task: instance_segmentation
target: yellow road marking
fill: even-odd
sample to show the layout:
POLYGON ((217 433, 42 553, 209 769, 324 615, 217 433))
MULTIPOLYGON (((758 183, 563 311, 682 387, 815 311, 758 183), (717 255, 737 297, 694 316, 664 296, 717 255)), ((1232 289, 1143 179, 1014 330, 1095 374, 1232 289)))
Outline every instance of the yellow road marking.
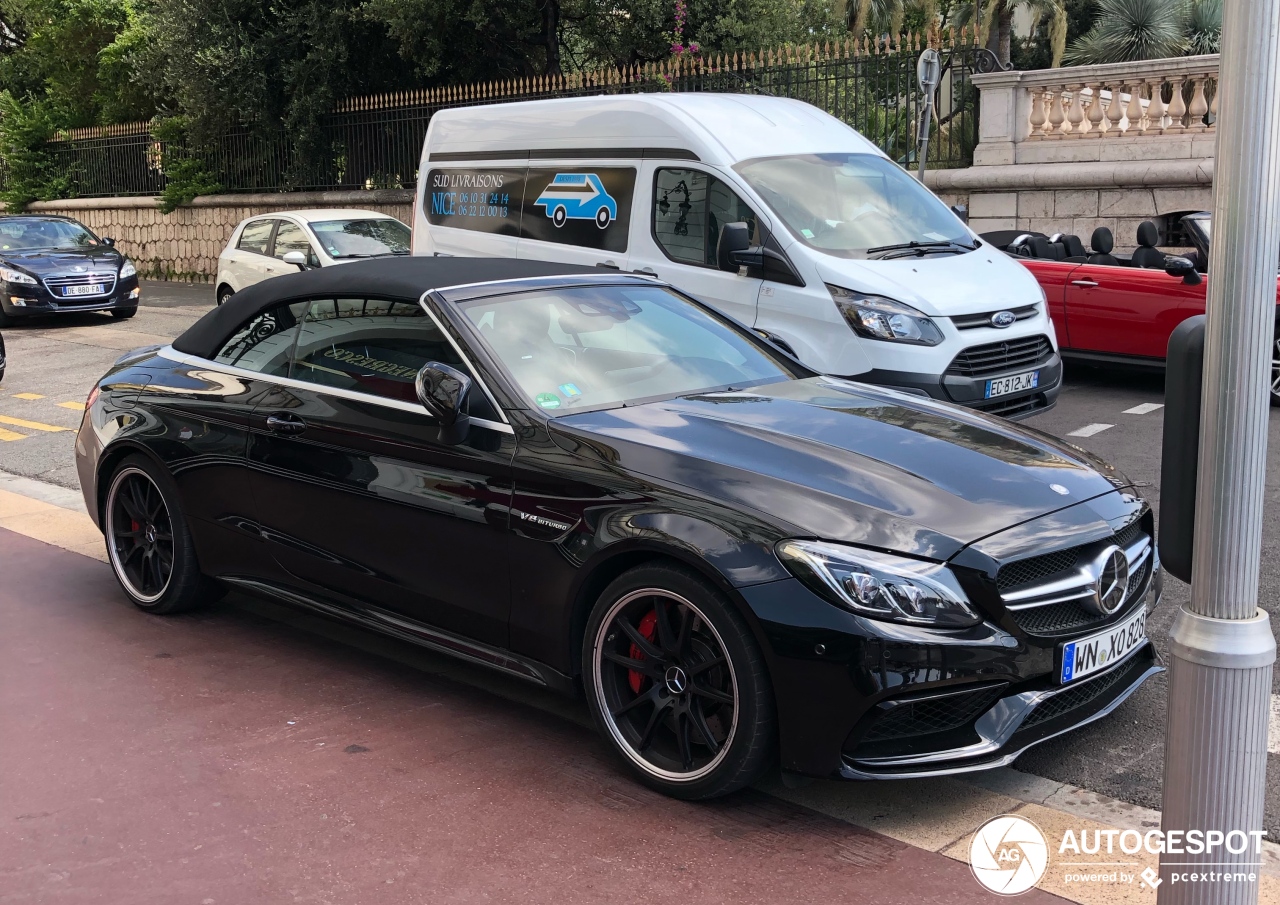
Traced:
POLYGON ((27 400, 36 400, 46 398, 42 395, 33 393, 20 393, 18 394, 14 394, 13 398, 17 398, 27 400))
POLYGON ((27 435, 0 428, 0 441, 14 441, 28 438, 27 435))
POLYGON ((81 402, 71 401, 57 403, 58 406, 68 409, 79 411, 83 411, 85 408, 85 404, 81 402))
POLYGON ((48 424, 0 415, 0 424, 5 424, 13 426, 48 432, 58 432, 73 431, 73 428, 62 427, 48 424))

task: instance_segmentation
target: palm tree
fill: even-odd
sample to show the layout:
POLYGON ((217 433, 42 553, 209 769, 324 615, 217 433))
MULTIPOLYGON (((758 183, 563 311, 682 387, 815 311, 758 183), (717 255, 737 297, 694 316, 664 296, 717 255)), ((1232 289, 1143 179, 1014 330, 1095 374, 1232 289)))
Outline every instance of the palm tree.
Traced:
POLYGON ((1068 62, 1081 65, 1120 62, 1217 52, 1220 43, 1222 7, 1220 0, 1099 0, 1099 15, 1092 28, 1072 44, 1066 55, 1068 62))
MULTIPOLYGON (((1047 19, 1049 26, 1049 34, 1053 68, 1059 67, 1063 58, 1067 34, 1067 10, 1061 0, 986 0, 985 7, 981 12, 980 28, 986 31, 988 49, 994 53, 1003 65, 1007 66, 1011 63, 1014 15, 1019 7, 1024 7, 1030 12, 1032 19, 1032 33, 1047 19)), ((965 26, 972 22, 980 4, 966 4, 957 8, 952 20, 957 26, 965 26)))

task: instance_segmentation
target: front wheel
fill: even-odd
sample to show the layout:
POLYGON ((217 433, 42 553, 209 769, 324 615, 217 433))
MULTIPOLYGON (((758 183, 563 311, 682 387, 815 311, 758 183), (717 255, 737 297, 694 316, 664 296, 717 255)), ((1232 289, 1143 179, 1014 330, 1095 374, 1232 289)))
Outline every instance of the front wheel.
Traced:
POLYGON ((697 575, 672 565, 640 566, 622 575, 607 588, 595 606, 584 637, 583 674, 589 706, 598 729, 640 781, 670 796, 694 801, 728 794, 753 782, 773 761, 777 727, 772 690, 762 655, 745 623, 724 597, 697 575))
POLYGON ((177 489, 165 471, 144 456, 133 455, 126 458, 111 477, 103 513, 103 527, 110 564, 122 588, 135 605, 151 613, 165 614, 183 611, 214 599, 219 593, 217 586, 200 573, 193 542, 178 501, 177 489))
POLYGON ((1273 353, 1271 369, 1271 377, 1270 400, 1272 406, 1280 407, 1280 328, 1278 328, 1273 342, 1273 353))
POLYGON ((216 304, 219 306, 223 305, 227 301, 235 294, 233 289, 229 286, 223 285, 218 288, 216 295, 216 304))

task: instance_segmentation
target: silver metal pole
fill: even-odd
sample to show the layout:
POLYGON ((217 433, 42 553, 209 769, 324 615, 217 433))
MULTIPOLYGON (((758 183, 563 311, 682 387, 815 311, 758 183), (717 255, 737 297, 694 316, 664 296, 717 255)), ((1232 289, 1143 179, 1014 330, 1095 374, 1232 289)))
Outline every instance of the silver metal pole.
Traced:
MULTIPOLYGON (((1209 271, 1204 377, 1190 605, 1178 611, 1172 631, 1162 830, 1171 831, 1249 832, 1262 830, 1269 707, 1275 644, 1267 615, 1257 607, 1276 282, 1280 229, 1280 0, 1225 0, 1221 50, 1215 172, 1215 203, 1209 271)), ((1258 882, 1190 882, 1180 878, 1188 873, 1259 872, 1252 836, 1244 852, 1232 852, 1224 844, 1198 855, 1165 852, 1161 859, 1160 905, 1257 903, 1258 882)))

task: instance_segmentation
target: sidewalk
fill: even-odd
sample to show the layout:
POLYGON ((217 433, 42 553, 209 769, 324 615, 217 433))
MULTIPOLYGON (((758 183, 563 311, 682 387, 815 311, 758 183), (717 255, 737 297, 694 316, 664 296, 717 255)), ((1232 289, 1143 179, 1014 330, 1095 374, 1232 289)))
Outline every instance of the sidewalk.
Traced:
MULTIPOLYGON (((966 861, 975 828, 1000 813, 1017 812, 1057 839, 1064 828, 1154 828, 1160 814, 1011 770, 960 780, 865 784, 817 783, 789 790, 775 779, 725 801, 694 805, 667 799, 631 782, 587 725, 581 705, 448 658, 237 596, 205 612, 169 618, 147 616, 126 603, 101 557, 101 538, 67 490, 0 476, 0 708, 6 726, 0 744, 0 902, 85 901, 143 903, 452 902, 962 903, 998 901, 973 880, 966 861)), ((1054 860, 1027 902, 1155 902, 1149 888, 1068 884, 1054 860)), ((1262 902, 1280 902, 1274 846, 1263 875, 1262 902)))

